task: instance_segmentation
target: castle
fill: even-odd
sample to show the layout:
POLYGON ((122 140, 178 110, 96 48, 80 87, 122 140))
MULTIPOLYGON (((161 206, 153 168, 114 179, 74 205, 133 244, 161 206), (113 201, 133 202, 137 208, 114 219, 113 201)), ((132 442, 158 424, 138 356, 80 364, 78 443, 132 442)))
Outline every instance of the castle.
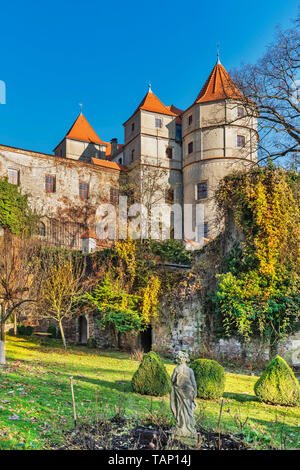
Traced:
MULTIPOLYGON (((257 119, 251 107, 220 62, 219 58, 197 98, 185 111, 173 105, 165 106, 149 87, 148 92, 133 113, 124 124, 124 144, 118 144, 117 139, 106 142, 101 139, 81 112, 65 136, 56 147, 53 155, 0 145, 0 176, 7 176, 10 183, 19 185, 24 193, 28 193, 30 205, 41 215, 39 226, 39 236, 52 244, 81 249, 83 239, 86 244, 84 250, 89 251, 106 242, 97 239, 95 232, 97 207, 102 203, 117 204, 120 191, 126 185, 136 185, 144 198, 152 183, 151 200, 195 206, 200 201, 204 207, 204 223, 201 232, 197 230, 195 214, 192 221, 196 235, 195 241, 188 241, 191 245, 199 240, 199 233, 209 240, 218 233, 219 228, 216 223, 216 211, 213 195, 219 181, 227 174, 254 164, 257 160, 257 119), (151 184, 145 181, 153 178, 151 184)), ((182 238, 188 238, 183 230, 182 238)))

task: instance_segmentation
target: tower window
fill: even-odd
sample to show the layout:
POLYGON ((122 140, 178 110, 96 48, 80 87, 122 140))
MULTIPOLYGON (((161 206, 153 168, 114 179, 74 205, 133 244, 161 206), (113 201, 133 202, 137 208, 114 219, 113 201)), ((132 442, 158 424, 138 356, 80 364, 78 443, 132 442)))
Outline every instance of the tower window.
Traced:
POLYGON ((135 150, 133 149, 131 152, 131 161, 135 160, 134 159, 135 154, 135 150))
POLYGON ((207 187, 207 182, 201 182, 197 184, 197 198, 198 200, 207 198, 207 191, 208 185, 207 187))
POLYGON ((245 147, 245 136, 239 135, 237 135, 237 146, 240 147, 245 147))
POLYGON ((55 187, 55 176, 50 175, 46 175, 45 178, 45 191, 47 192, 54 193, 56 188, 55 187))
POLYGON ((178 141, 176 142, 181 141, 182 135, 181 129, 181 125, 180 124, 176 124, 176 135, 175 140, 178 141))
POLYGON ((159 118, 155 118, 155 127, 157 128, 161 128, 162 126, 162 120, 159 118))
POLYGON ((190 115, 188 118, 188 125, 190 126, 192 124, 193 120, 193 115, 190 115))
POLYGON ((171 147, 167 147, 166 150, 166 157, 170 159, 174 158, 173 157, 173 148, 171 147))
POLYGON ((79 197, 82 199, 88 199, 88 193, 89 187, 88 183, 80 182, 79 185, 79 197))
POLYGON ((204 222, 204 238, 207 238, 208 236, 208 223, 206 222, 204 222))
POLYGON ((19 183, 19 171, 15 169, 8 169, 8 182, 11 184, 18 185, 19 183))
POLYGON ((135 127, 135 123, 133 122, 131 125, 131 132, 134 132, 135 127))
POLYGON ((169 188, 167 189, 166 190, 165 195, 165 199, 167 203, 170 203, 174 202, 174 197, 175 195, 174 190, 173 188, 169 188))
POLYGON ((188 145, 188 154, 192 153, 193 151, 193 142, 190 142, 188 145))
POLYGON ((237 116, 240 118, 244 117, 245 114, 244 109, 244 108, 240 106, 238 107, 237 108, 237 116))
POLYGON ((119 190, 116 188, 110 188, 110 202, 113 204, 117 204, 118 202, 119 194, 119 190))

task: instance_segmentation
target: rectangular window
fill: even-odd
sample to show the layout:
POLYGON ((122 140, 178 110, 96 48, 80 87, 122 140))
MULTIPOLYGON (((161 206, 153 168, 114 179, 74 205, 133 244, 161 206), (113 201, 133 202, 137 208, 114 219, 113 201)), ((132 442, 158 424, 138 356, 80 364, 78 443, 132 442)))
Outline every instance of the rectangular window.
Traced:
POLYGON ((167 190, 166 188, 165 197, 165 201, 168 203, 173 203, 174 201, 174 195, 175 197, 174 189, 172 188, 168 188, 167 190))
POLYGON ((80 182, 79 185, 79 197, 82 199, 88 199, 88 191, 89 187, 88 183, 80 182))
POLYGON ((131 152, 131 161, 134 161, 135 152, 134 148, 131 152))
POLYGON ((237 116, 240 118, 244 117, 245 113, 244 112, 244 108, 242 107, 237 107, 237 116))
POLYGON ((166 150, 166 157, 170 159, 172 159, 173 155, 173 148, 171 147, 167 147, 166 150))
POLYGON ((188 145, 188 154, 192 153, 193 151, 193 142, 190 142, 188 145))
POLYGON ((47 192, 54 193, 56 188, 55 187, 55 176, 50 175, 46 175, 45 178, 45 191, 47 192))
POLYGON ((11 184, 18 185, 19 183, 19 170, 13 169, 8 169, 8 182, 11 184))
POLYGON ((133 122, 131 125, 131 132, 134 132, 135 127, 135 123, 133 122))
POLYGON ((155 118, 155 127, 157 128, 161 128, 162 126, 162 120, 159 118, 155 118))
POLYGON ((198 183, 197 188, 197 198, 198 200, 207 198, 207 182, 200 182, 202 183, 198 183))
POLYGON ((112 204, 116 204, 118 203, 119 195, 119 190, 116 188, 110 188, 110 203, 112 204))
POLYGON ((188 118, 188 125, 190 126, 192 124, 193 120, 193 115, 190 115, 188 118))
POLYGON ((202 238, 202 234, 204 238, 208 238, 208 223, 206 222, 205 221, 203 225, 198 225, 197 228, 197 241, 200 242, 202 238))
POLYGON ((237 135, 237 146, 240 147, 245 147, 245 136, 239 135, 237 135))

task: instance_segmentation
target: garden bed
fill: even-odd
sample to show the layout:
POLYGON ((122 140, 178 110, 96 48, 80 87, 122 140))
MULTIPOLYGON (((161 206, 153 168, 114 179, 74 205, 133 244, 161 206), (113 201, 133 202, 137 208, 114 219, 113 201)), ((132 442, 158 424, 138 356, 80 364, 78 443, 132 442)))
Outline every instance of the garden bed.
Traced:
POLYGON ((244 442, 241 435, 221 434, 198 427, 197 445, 193 447, 185 445, 179 441, 172 439, 172 435, 171 430, 165 427, 155 426, 149 423, 135 424, 135 423, 116 416, 102 424, 85 425, 71 431, 67 434, 65 444, 58 450, 107 450, 111 449, 118 450, 156 450, 187 449, 210 450, 249 450, 249 446, 244 442))

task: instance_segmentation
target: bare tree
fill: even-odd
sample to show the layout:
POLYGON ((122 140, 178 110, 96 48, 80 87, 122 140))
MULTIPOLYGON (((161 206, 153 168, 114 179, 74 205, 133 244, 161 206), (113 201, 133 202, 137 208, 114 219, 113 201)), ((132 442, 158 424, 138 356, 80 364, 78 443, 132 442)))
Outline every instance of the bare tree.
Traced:
POLYGON ((259 142, 258 150, 259 154, 259 161, 281 159, 297 162, 300 143, 300 35, 299 29, 300 21, 299 15, 292 28, 283 32, 279 27, 274 41, 268 48, 264 56, 255 65, 245 64, 238 70, 234 70, 231 74, 236 84, 246 97, 245 107, 249 112, 249 117, 253 112, 253 102, 257 103, 257 109, 259 118, 258 122, 259 142))
POLYGON ((38 252, 38 245, 36 240, 32 240, 17 238, 13 236, 6 230, 4 235, 0 240, 0 299, 1 317, 0 340, 0 364, 5 365, 5 324, 10 317, 14 315, 26 303, 35 302, 39 283, 37 254, 38 252))
POLYGON ((80 257, 72 258, 71 254, 66 255, 66 252, 54 252, 50 250, 42 257, 41 265, 42 279, 40 290, 40 294, 37 300, 36 307, 37 318, 54 319, 58 324, 65 350, 67 348, 63 325, 63 320, 73 318, 78 311, 77 301, 83 291, 83 282, 85 271, 85 264, 80 257))

